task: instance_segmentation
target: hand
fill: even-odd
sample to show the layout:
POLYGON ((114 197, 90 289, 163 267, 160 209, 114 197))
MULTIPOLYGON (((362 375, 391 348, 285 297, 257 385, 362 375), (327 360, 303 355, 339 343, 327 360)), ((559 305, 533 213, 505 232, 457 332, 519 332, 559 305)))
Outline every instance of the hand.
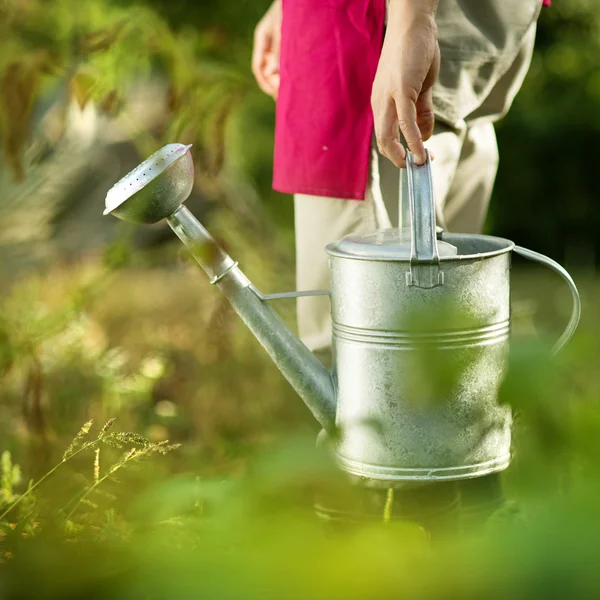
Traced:
POLYGON ((272 5, 258 24, 255 30, 252 60, 252 71, 260 88, 267 94, 276 99, 279 91, 279 62, 282 16, 281 0, 274 0, 272 5))
POLYGON ((403 135, 411 152, 415 155, 418 164, 422 164, 427 160, 423 141, 432 136, 434 124, 432 87, 438 75, 440 66, 440 55, 435 20, 436 0, 391 0, 389 9, 387 30, 373 87, 371 100, 374 117, 375 132, 379 151, 388 158, 398 167, 406 167, 406 152, 400 141, 399 129, 403 135))

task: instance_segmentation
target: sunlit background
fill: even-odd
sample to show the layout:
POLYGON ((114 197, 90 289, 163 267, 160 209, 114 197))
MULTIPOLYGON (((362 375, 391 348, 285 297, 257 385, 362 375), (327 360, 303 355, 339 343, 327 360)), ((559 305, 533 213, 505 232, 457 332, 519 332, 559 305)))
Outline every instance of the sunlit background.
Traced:
MULTIPOLYGON (((515 341, 510 374, 500 399, 513 405, 517 415, 515 463, 506 477, 510 505, 491 521, 482 536, 450 535, 435 545, 419 525, 400 519, 324 532, 311 511, 314 491, 350 494, 327 459, 313 447, 318 426, 263 351, 163 224, 138 228, 102 215, 105 195, 111 185, 155 150, 170 142, 193 143, 197 179, 188 205, 265 293, 294 289, 293 202, 271 190, 274 105, 255 85, 249 68, 253 30, 269 3, 168 0, 3 0, 0 4, 0 139, 0 452, 2 456, 0 498, 0 598, 389 598, 393 597, 584 598, 600 594, 598 517, 600 440, 598 281, 594 272, 600 262, 600 204, 597 191, 600 121, 600 12, 597 0, 556 0, 540 17, 536 52, 527 80, 511 111, 498 128, 500 168, 486 230, 557 259, 574 274, 584 301, 584 318, 574 342, 555 364, 547 362, 543 348, 559 335, 569 316, 569 292, 557 277, 515 259, 513 271, 515 341)), ((276 306, 294 328, 294 303, 288 300, 276 306)))

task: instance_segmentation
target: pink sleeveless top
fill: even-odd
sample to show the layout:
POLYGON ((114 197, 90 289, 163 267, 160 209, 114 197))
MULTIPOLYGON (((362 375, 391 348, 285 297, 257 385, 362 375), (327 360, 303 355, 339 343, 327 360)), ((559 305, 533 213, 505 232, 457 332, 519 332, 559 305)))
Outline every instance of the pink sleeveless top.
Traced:
MULTIPOLYGON (((273 188, 284 193, 313 195, 363 200, 367 184, 373 120, 370 104, 371 90, 381 51, 386 13, 386 0, 283 0, 283 14, 280 61, 280 87, 276 110, 275 146, 273 188)), ((550 4, 550 0, 544 0, 544 5, 550 4)))

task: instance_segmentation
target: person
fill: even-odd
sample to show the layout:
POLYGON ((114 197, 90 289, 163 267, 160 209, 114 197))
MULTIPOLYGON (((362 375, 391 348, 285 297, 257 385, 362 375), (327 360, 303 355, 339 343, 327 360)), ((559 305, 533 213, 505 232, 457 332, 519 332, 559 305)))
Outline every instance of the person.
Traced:
MULTIPOLYGON (((427 147, 433 157, 432 171, 438 225, 451 232, 478 233, 482 231, 498 166, 498 152, 493 124, 506 115, 529 69, 542 0, 439 0, 371 0, 275 0, 255 29, 252 69, 260 88, 276 100, 276 122, 273 188, 294 195, 297 279, 297 290, 326 289, 330 283, 325 245, 344 236, 395 226, 399 221, 399 168, 405 167, 407 147, 422 165, 427 147)), ((326 362, 330 361, 331 327, 328 299, 316 296, 298 299, 298 329, 302 340, 326 362)), ((482 477, 490 493, 480 494, 481 485, 463 488, 463 496, 471 494, 488 511, 501 502, 497 477, 482 477)))

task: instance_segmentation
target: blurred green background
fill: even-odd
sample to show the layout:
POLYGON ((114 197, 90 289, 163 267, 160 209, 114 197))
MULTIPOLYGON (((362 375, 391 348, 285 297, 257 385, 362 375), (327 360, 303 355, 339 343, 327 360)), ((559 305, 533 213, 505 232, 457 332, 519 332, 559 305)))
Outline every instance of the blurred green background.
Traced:
MULTIPOLYGON (((515 324, 511 370, 500 400, 512 404, 517 416, 514 464, 505 477, 511 504, 492 519, 482 536, 448 535, 435 544, 419 525, 400 519, 325 531, 311 512, 314 493, 345 497, 353 494, 313 442, 317 429, 310 415, 223 299, 217 295, 164 225, 138 228, 101 216, 107 189, 146 156, 168 142, 193 143, 197 175, 189 207, 207 224, 261 290, 271 292, 294 289, 292 200, 271 190, 274 106, 255 86, 249 68, 253 29, 269 3, 159 0, 4 0, 0 5, 0 129, 3 148, 0 175, 0 449, 0 598, 395 598, 401 593, 414 598, 585 598, 598 596, 598 461, 600 453, 598 280, 599 209, 596 202, 596 149, 600 125, 600 13, 597 0, 557 0, 540 17, 536 52, 528 78, 509 115, 497 126, 501 159, 487 230, 560 260, 573 273, 582 292, 585 317, 576 338, 559 360, 550 364, 542 348, 559 334, 570 313, 568 292, 553 275, 514 261, 515 324)), ((276 306, 293 328, 294 302, 276 306)))

